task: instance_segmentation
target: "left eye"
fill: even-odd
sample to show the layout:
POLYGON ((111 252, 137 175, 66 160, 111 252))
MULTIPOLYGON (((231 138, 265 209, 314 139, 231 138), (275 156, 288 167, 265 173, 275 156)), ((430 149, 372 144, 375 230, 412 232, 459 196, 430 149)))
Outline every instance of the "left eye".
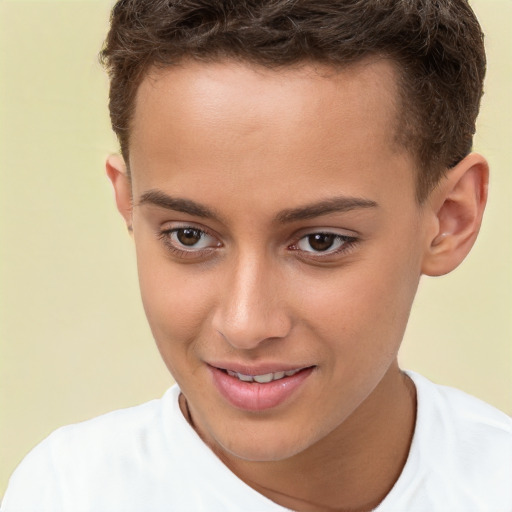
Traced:
POLYGON ((210 247, 216 247, 218 244, 214 238, 203 231, 196 228, 186 227, 184 228, 178 228, 171 230, 168 234, 171 243, 178 248, 188 250, 198 250, 210 247))
POLYGON ((332 233, 314 233, 303 237, 298 241, 296 245, 299 250, 307 252, 319 253, 334 252, 354 240, 350 237, 332 233))

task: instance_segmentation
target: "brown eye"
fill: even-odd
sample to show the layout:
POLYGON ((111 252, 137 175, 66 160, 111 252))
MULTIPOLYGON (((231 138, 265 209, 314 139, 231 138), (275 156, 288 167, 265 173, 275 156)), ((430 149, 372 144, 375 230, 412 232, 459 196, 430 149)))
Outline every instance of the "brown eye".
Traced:
POLYGON ((207 249, 220 247, 222 244, 215 237, 200 229, 190 226, 186 226, 167 230, 160 233, 160 237, 171 250, 186 252, 191 254, 199 252, 207 249))
POLYGON ((315 251, 321 252, 331 249, 338 236, 330 233, 315 233, 317 234, 308 235, 307 240, 309 247, 315 251))
POLYGON ((355 237, 329 232, 319 232, 309 234, 301 238, 296 244, 294 248, 306 253, 313 255, 318 254, 318 255, 323 254, 328 255, 337 253, 349 247, 355 243, 356 239, 355 237))
POLYGON ((184 228, 176 230, 176 237, 179 242, 183 245, 188 247, 192 247, 200 242, 203 236, 203 232, 197 229, 189 228, 184 228))

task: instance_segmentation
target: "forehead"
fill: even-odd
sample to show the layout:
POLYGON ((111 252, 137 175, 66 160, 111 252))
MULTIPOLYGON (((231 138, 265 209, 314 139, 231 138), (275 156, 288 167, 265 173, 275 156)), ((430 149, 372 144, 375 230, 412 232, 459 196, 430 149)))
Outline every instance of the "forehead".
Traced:
POLYGON ((169 68, 151 70, 140 85, 137 95, 130 139, 130 164, 135 186, 149 188, 171 182, 175 185, 181 180, 210 178, 229 186, 257 186, 263 181, 271 187, 284 180, 292 181, 297 186, 309 187, 312 174, 326 186, 338 184, 344 170, 355 171, 376 184, 378 173, 371 173, 386 160, 405 157, 395 143, 395 131, 397 123, 397 93, 395 68, 388 59, 369 59, 340 70, 317 64, 307 63, 294 67, 271 69, 230 61, 203 63, 188 61, 169 68))
MULTIPOLYGON (((338 123, 340 115, 357 117, 369 132, 385 124, 390 143, 394 140, 394 129, 396 124, 398 96, 397 92, 395 67, 389 59, 365 59, 342 70, 318 63, 303 63, 297 66, 271 69, 231 60, 207 63, 185 60, 173 67, 150 69, 137 91, 132 129, 139 137, 144 135, 156 112, 163 115, 167 114, 170 122, 187 123, 184 127, 207 128, 213 125, 222 125, 228 121, 237 124, 232 127, 243 131, 267 119, 287 121, 292 125, 308 116, 315 116, 326 124, 330 122, 338 123)), ((276 123, 266 123, 268 128, 276 123)))

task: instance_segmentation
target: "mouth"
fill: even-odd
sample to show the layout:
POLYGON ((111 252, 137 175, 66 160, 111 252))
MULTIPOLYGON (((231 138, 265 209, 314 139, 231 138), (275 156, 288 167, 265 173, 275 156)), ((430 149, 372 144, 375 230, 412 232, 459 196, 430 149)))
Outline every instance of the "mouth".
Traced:
POLYGON ((230 370, 226 369, 219 369, 225 372, 232 377, 235 377, 241 381, 246 382, 254 382, 258 383, 263 384, 269 383, 278 380, 280 380, 286 377, 291 377, 302 371, 307 368, 301 368, 299 369, 291 370, 274 372, 257 375, 248 375, 230 370))
POLYGON ((305 366, 294 368, 278 369, 272 368, 224 367, 224 365, 208 365, 216 389, 227 402, 238 409, 254 412, 268 410, 290 401, 292 397, 296 396, 312 374, 316 366, 305 366))

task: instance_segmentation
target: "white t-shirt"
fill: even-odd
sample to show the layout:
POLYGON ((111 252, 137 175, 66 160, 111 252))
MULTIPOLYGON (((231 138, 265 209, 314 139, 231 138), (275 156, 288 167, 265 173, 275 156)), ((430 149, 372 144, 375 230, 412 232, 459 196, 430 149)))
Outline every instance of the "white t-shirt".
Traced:
MULTIPOLYGON (((133 408, 116 411, 82 423, 60 428, 29 453, 13 474, 1 507, 1 512, 168 512, 172 511, 217 512, 283 512, 287 510, 261 495, 236 477, 201 440, 182 415, 178 404, 179 388, 173 385, 163 397, 133 408)), ((512 512, 512 420, 489 405, 458 390, 434 384, 417 374, 408 371, 416 386, 418 405, 416 426, 408 459, 401 475, 392 490, 375 512, 512 512)))

